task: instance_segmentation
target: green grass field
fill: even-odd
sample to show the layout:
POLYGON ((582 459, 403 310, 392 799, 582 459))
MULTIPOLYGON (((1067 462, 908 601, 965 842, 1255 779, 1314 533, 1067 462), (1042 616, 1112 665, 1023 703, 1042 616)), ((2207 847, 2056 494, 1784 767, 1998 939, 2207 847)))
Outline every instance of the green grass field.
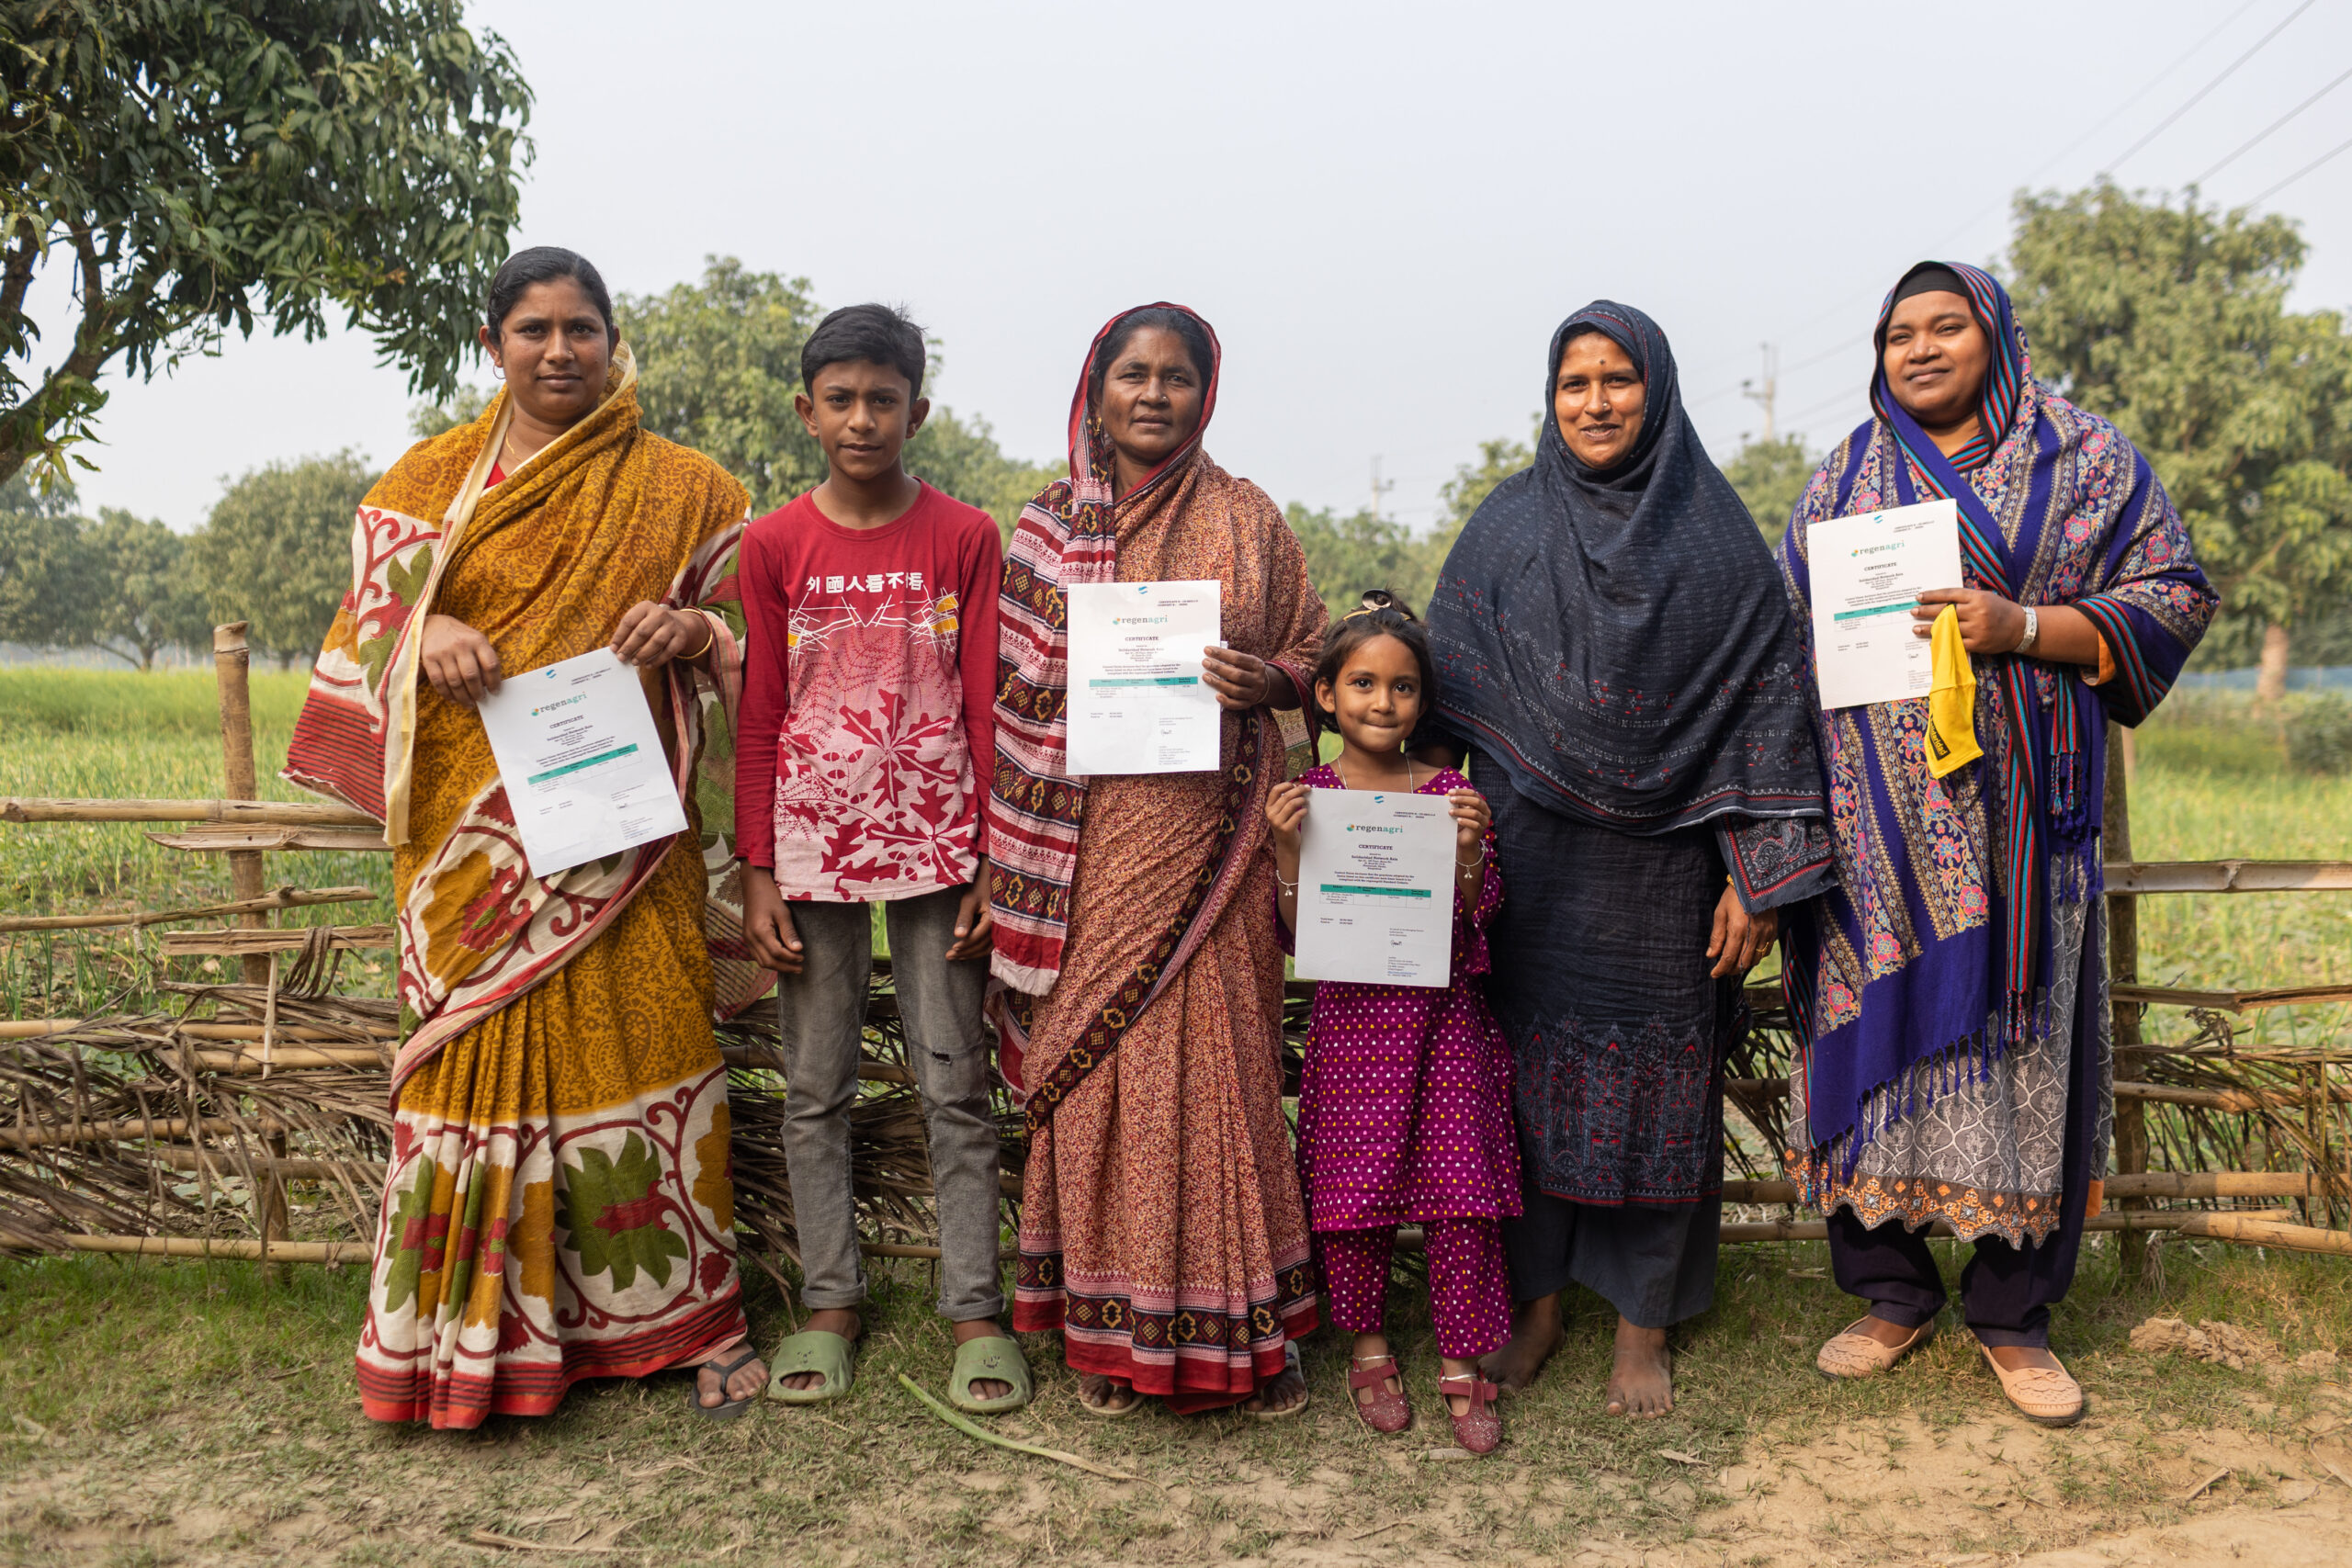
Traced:
MULTIPOLYGON (((209 671, 136 672, 0 667, 0 795, 117 797, 213 797, 221 794, 223 762, 214 682, 209 671)), ((0 825, 0 913, 42 915, 194 906, 230 897, 226 860, 159 848, 134 824, 0 825)), ((78 1016, 151 1006, 159 973, 153 944, 120 931, 0 936, 0 1017, 78 1016)), ((308 678, 304 672, 256 671, 251 682, 261 794, 275 800, 314 799, 277 778, 308 678)), ((390 886, 390 858, 382 855, 305 853, 272 857, 270 885, 390 886)), ((389 901, 316 907, 280 914, 280 923, 366 923, 389 919, 389 901)), ((366 966, 346 961, 346 975, 364 983, 366 966)))
MULTIPOLYGON (((363 1306, 364 1272, 309 1269, 269 1289, 252 1267, 68 1258, 0 1265, 0 1553, 4 1562, 439 1564, 490 1557, 468 1541, 478 1529, 542 1544, 541 1562, 920 1563, 1458 1562, 1578 1562, 1776 1565, 1944 1562, 2064 1546, 2135 1527, 2188 1524, 2201 1512, 2180 1500, 2222 1441, 2265 1456, 2205 1503, 2273 1507, 2290 1481, 2341 1464, 2342 1388, 2133 1352, 2128 1332, 2146 1314, 2226 1320, 2272 1337, 2289 1356, 2352 1352, 2352 1270, 2341 1261, 2167 1243, 2162 1286, 2125 1288, 2107 1236, 2090 1247, 2057 1341, 2094 1400, 2091 1422, 2043 1436, 2009 1418, 1963 1334, 1947 1334, 1893 1378, 1833 1386, 1812 1371, 1813 1348, 1851 1317, 1818 1245, 1732 1248, 1713 1310, 1677 1330, 1679 1409, 1655 1424, 1601 1414, 1609 1324, 1603 1304, 1579 1292, 1566 1347, 1533 1390, 1506 1404, 1506 1446, 1476 1466, 1427 1463, 1422 1454, 1450 1441, 1433 1410, 1434 1349, 1419 1303, 1398 1291, 1391 1320, 1420 1422, 1408 1435, 1375 1438, 1345 1413, 1345 1339, 1325 1332, 1306 1347, 1313 1406, 1284 1425, 1146 1410, 1118 1424, 1085 1416, 1050 1336, 1026 1338, 1039 1399, 989 1428, 1143 1476, 1121 1484, 978 1444, 930 1416, 897 1382, 899 1371, 936 1392, 951 1353, 922 1265, 898 1265, 878 1274, 856 1389, 841 1404, 803 1411, 765 1404, 726 1427, 690 1414, 684 1375, 582 1385, 554 1416, 447 1434, 378 1427, 358 1414, 349 1366, 363 1306), (2023 1503, 1997 1507, 1949 1495, 2006 1461, 2023 1503), (1883 1525, 1840 1483, 1868 1479, 1903 1516, 1883 1525)), ((763 1345, 789 1329, 789 1309, 754 1275, 751 1320, 763 1345)))
MULTIPOLYGON (((2252 717, 2246 699, 2231 694, 2194 693, 2177 697, 2142 729, 2132 794, 2132 850, 2140 860, 2352 860, 2352 774, 2316 776, 2291 770, 2278 727, 2252 717)), ((2157 897, 2140 900, 2143 982, 2191 987, 2248 989, 2352 982, 2352 893, 2157 897)), ((2312 1046, 2352 1035, 2352 1006, 2272 1009, 2249 1015, 2256 1044, 2312 1046)), ((2176 1013, 2149 1037, 2162 1040, 2176 1013)))

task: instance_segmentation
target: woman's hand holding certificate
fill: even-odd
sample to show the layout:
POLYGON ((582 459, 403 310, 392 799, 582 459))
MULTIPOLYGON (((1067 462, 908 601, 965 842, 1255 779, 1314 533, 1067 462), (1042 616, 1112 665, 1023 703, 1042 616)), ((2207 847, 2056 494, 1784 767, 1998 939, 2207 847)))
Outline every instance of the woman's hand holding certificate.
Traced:
POLYGON ((1220 582, 1204 581, 1073 584, 1065 589, 1069 636, 1068 765, 1073 776, 1212 771, 1221 765, 1220 695, 1204 678, 1204 650, 1222 642, 1220 582))
POLYGON ((1932 660, 1928 644, 1912 634, 1912 612, 1928 591, 1948 589, 1962 580, 1957 504, 1949 499, 1812 524, 1807 534, 1815 643, 1822 708, 1832 709, 1926 696, 1932 685, 1932 660))
POLYGON ((608 648, 507 678, 478 705, 531 872, 541 877, 686 829, 687 820, 639 677, 608 648))

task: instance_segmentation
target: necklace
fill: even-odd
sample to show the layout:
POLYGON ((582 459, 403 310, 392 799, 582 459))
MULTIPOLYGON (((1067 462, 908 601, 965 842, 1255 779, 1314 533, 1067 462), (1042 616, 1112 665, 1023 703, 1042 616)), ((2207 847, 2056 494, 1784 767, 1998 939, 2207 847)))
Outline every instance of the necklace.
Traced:
POLYGON ((502 440, 499 465, 503 472, 510 474, 529 460, 528 456, 518 459, 514 455, 512 427, 502 440))
MULTIPOLYGON (((1412 760, 1408 754, 1405 759, 1407 770, 1408 786, 1406 793, 1416 793, 1417 787, 1414 779, 1412 760)), ((1339 759, 1335 758, 1330 764, 1335 774, 1340 780, 1342 788, 1351 789, 1354 787, 1348 783, 1339 759)))

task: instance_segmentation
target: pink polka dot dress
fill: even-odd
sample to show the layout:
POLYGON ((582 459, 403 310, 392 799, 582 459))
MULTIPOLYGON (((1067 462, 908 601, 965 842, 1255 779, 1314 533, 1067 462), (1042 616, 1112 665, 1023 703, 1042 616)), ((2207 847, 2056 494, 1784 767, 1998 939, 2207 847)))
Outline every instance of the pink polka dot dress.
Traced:
MULTIPOLYGON (((1521 1213, 1512 1107, 1515 1059, 1486 1004, 1483 977, 1489 968, 1485 929, 1503 899, 1503 885, 1488 832, 1487 877, 1476 908, 1465 910, 1457 888, 1451 987, 1443 988, 1318 982, 1303 1073, 1297 1123, 1297 1156, 1310 1224, 1321 1247, 1336 1322, 1359 1333, 1379 1329, 1390 1242, 1399 1223, 1419 1224, 1427 1229, 1440 1353, 1466 1359, 1498 1348, 1508 1332, 1509 1297, 1497 1220, 1521 1213)), ((1460 773, 1442 769, 1415 793, 1440 795, 1472 787, 1460 773)), ((1306 773, 1302 781, 1319 790, 1344 787, 1328 763, 1306 773)))

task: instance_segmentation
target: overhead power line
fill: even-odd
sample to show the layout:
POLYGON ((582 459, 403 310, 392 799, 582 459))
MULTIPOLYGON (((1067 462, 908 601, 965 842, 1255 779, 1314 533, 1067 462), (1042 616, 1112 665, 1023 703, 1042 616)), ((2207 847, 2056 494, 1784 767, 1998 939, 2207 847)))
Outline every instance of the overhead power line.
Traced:
POLYGON ((2023 178, 2022 184, 2032 183, 2134 107, 2167 77, 2196 56, 2216 38, 2232 27, 2261 0, 2247 0, 2155 74, 2152 75, 2132 95, 2023 178))
POLYGON ((2352 148, 2352 139, 2341 143, 2255 197, 2248 205, 2258 205, 2287 186, 2294 183, 2352 148))
POLYGON ((2150 130, 2107 164, 2107 172, 2111 173, 2179 119, 2212 91, 2225 81, 2314 4, 2317 0, 2302 0, 2301 4, 2246 51, 2150 130))
POLYGON ((1826 412, 1841 404, 1856 400, 1867 401, 1866 395, 1849 389, 1808 407, 1791 416, 1787 422, 1790 428, 1794 431, 1801 423, 1816 413, 1826 412))
MULTIPOLYGON (((2177 57, 2143 81, 2135 91, 2022 178, 2020 184, 2029 186, 2116 121, 2250 11, 2262 0, 2245 0, 2177 57)), ((1925 250, 1934 255, 2006 204, 2006 198, 1982 209, 1925 250)), ((1792 375, 1841 353, 1868 339, 1866 333, 1782 368, 1781 375, 1792 375)), ((1742 390, 1742 384, 1731 381, 1687 400, 1687 406, 1700 406, 1742 390)), ((1835 315, 1843 314, 1849 307, 1837 304, 1797 324, 1795 331, 1803 333, 1835 315)), ((1707 378, 1727 361, 1718 359, 1704 366, 1707 378)))
POLYGON ((2352 69, 2347 69, 2198 176, 2193 183, 2199 185, 2263 141, 2347 80, 2352 80, 2352 69))

